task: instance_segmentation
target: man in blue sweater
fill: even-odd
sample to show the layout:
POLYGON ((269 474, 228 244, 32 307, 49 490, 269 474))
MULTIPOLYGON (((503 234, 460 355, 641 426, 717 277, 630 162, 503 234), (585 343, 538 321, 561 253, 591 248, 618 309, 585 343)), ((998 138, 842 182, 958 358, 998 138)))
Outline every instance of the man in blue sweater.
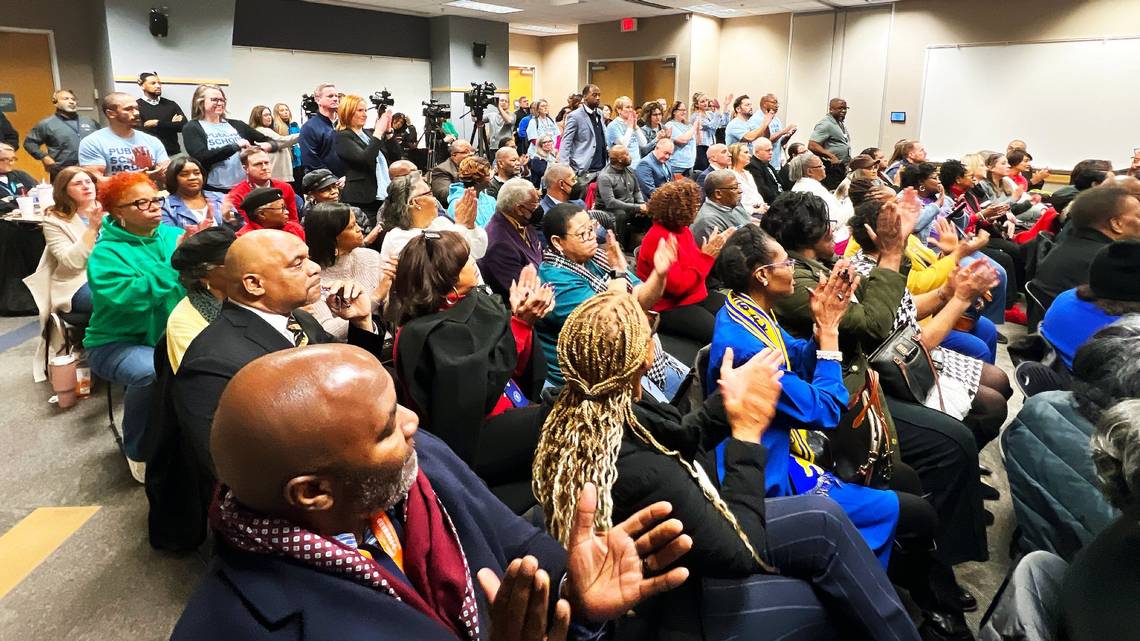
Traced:
POLYGON ((320 111, 308 118, 301 128, 300 144, 301 152, 301 162, 306 172, 324 168, 341 178, 345 174, 344 165, 335 152, 335 125, 340 97, 335 86, 330 83, 323 83, 316 88, 313 95, 320 111))

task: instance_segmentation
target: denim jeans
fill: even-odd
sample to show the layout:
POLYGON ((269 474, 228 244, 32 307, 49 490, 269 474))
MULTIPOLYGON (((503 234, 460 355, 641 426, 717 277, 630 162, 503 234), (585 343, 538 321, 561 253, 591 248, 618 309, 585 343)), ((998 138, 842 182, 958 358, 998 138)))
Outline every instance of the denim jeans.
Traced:
POLYGON ((89 284, 85 283, 75 292, 71 300, 70 313, 75 314, 89 314, 93 311, 92 296, 89 284))
POLYGON ((113 383, 126 386, 122 427, 125 452, 131 460, 142 461, 141 447, 144 432, 148 424, 152 390, 155 377, 153 358, 154 347, 124 343, 112 343, 86 349, 86 354, 93 373, 97 376, 113 383))

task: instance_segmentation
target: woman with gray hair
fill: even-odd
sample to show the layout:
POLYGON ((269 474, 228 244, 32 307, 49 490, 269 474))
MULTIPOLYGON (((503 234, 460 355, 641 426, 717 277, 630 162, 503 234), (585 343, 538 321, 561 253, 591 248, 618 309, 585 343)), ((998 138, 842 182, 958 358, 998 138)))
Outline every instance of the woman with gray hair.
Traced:
POLYGON ((1140 630, 1137 626, 1137 605, 1140 601, 1140 399, 1132 398, 1118 403, 1104 411, 1097 423, 1092 440, 1092 455, 1105 497, 1122 512, 1121 516, 1093 540, 1072 563, 1065 575, 1061 589, 1057 639, 1068 641, 1140 639, 1140 630))
POLYGON ((788 178, 793 184, 790 191, 811 193, 820 197, 827 206, 829 220, 831 221, 836 253, 842 255, 851 233, 846 224, 851 211, 845 211, 835 196, 822 183, 826 176, 826 170, 822 160, 812 152, 808 151, 793 157, 788 164, 788 178))
POLYGON ((429 185, 423 181, 418 171, 393 180, 388 187, 388 195, 380 212, 382 226, 386 230, 380 252, 382 261, 393 255, 398 256, 407 242, 425 230, 458 232, 467 242, 473 258, 478 259, 483 257, 487 249, 487 235, 485 230, 475 224, 476 212, 476 203, 473 192, 460 198, 456 203, 454 221, 440 214, 435 201, 429 185))

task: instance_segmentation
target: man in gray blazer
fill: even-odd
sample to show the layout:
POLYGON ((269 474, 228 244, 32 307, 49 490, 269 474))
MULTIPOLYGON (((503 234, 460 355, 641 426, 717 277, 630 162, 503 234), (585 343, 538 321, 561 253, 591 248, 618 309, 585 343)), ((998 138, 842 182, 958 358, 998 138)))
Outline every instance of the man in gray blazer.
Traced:
POLYGON ((582 89, 583 100, 581 106, 565 116, 565 127, 558 156, 559 162, 570 166, 580 177, 587 176, 586 183, 590 182, 594 175, 605 167, 607 159, 603 118, 600 106, 601 93, 597 86, 590 84, 582 89))
POLYGON ((598 192, 597 207, 612 214, 615 219, 615 230, 623 247, 632 247, 629 236, 633 233, 646 231, 650 225, 650 219, 646 216, 647 207, 636 176, 630 167, 631 159, 628 149, 624 145, 616 144, 609 149, 609 165, 597 175, 598 192))

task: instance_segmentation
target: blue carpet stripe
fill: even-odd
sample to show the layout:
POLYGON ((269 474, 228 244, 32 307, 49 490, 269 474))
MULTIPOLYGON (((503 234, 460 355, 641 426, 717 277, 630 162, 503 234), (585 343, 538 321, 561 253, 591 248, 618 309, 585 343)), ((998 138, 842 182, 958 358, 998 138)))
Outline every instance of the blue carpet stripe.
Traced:
POLYGON ((0 335, 0 354, 21 344, 26 341, 39 335, 39 325, 38 321, 32 321, 27 324, 0 335))

